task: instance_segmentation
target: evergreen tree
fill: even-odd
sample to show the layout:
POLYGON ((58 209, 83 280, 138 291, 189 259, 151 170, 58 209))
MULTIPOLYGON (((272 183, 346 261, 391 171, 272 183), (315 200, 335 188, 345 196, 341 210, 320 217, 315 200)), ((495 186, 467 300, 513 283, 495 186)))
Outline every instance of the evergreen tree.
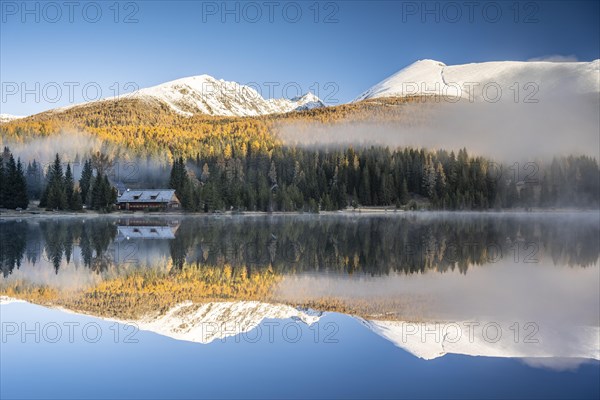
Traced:
POLYGON ((69 208, 74 211, 79 211, 83 209, 83 203, 81 195, 81 193, 79 190, 75 190, 72 196, 71 201, 69 204, 69 208))
POLYGON ((4 163, 2 156, 0 156, 0 207, 4 207, 4 203, 6 188, 6 181, 4 163))
POLYGON ((183 190, 187 176, 187 173, 183 158, 180 158, 175 160, 173 164, 170 176, 170 180, 169 182, 170 188, 174 189, 180 192, 179 195, 181 195, 181 191, 183 190))
POLYGON ((93 171, 92 164, 90 160, 85 160, 84 164, 79 182, 79 186, 80 188, 82 201, 89 204, 87 201, 88 197, 88 193, 90 190, 91 182, 93 178, 93 171))
POLYGON ((66 202, 66 208, 72 209, 72 205, 74 201, 75 192, 74 187, 74 182, 72 173, 70 163, 68 163, 65 173, 64 182, 64 187, 66 202))
POLYGON ((15 183, 15 190, 14 192, 15 202, 18 208, 27 209, 28 207, 29 201, 27 185, 25 176, 20 158, 17 162, 17 169, 15 173, 14 179, 15 183))
POLYGON ((173 164, 171 171, 169 184, 171 189, 175 189, 176 195, 180 201, 183 208, 189 211, 194 211, 196 207, 194 188, 188 174, 183 158, 179 157, 173 164))
POLYGON ((436 171, 430 154, 428 156, 424 167, 422 184, 423 186, 423 191, 427 196, 431 200, 435 202, 437 199, 436 185, 437 177, 436 171))
POLYGON ((12 209, 20 208, 25 210, 28 206, 29 201, 27 193, 27 187, 21 161, 15 162, 13 155, 10 153, 7 165, 6 166, 6 170, 3 174, 4 178, 3 186, 4 196, 3 204, 5 208, 12 209))
POLYGON ((103 198, 105 203, 104 208, 108 211, 112 209, 115 204, 117 200, 117 190, 111 185, 107 175, 105 174, 103 179, 104 183, 104 196, 103 198))
POLYGON ((62 210, 66 209, 68 205, 66 197, 64 177, 60 158, 58 154, 56 154, 55 161, 49 168, 47 176, 47 184, 40 203, 41 206, 51 210, 57 209, 62 210))
POLYGON ((42 192, 43 187, 42 182, 43 181, 42 177, 43 173, 40 167, 38 162, 34 159, 30 164, 29 162, 26 171, 26 181, 28 189, 28 195, 30 199, 40 199, 42 192))
POLYGON ((104 182, 102 177, 98 176, 93 180, 93 184, 91 188, 91 208, 95 210, 99 210, 103 207, 104 193, 104 182))
POLYGON ((368 165, 365 165, 364 169, 363 169, 360 181, 359 188, 359 200, 362 205, 371 205, 371 189, 369 172, 368 165))
POLYGON ((409 198, 409 194, 406 180, 407 179, 403 178, 402 179, 401 187, 399 197, 400 204, 404 205, 408 203, 409 198))
POLYGON ((438 161, 436 168, 436 187, 437 197, 440 199, 444 199, 446 195, 447 185, 447 180, 445 172, 442 164, 438 161))
POLYGON ((94 210, 111 211, 117 200, 117 190, 111 185, 107 175, 105 174, 102 176, 96 176, 93 181, 91 193, 91 205, 94 210))

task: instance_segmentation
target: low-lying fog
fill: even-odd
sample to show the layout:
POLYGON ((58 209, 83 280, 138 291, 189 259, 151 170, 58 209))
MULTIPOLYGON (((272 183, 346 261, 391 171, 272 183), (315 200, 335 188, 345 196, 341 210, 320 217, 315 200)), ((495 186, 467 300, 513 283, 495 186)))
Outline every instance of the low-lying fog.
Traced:
POLYGON ((472 103, 465 101, 453 103, 441 98, 439 103, 427 104, 418 103, 399 106, 398 113, 402 114, 397 122, 382 122, 378 120, 355 121, 349 120, 333 124, 309 123, 292 123, 278 126, 278 132, 285 143, 307 146, 365 146, 377 145, 456 150, 466 147, 470 153, 486 156, 501 162, 511 163, 525 160, 530 161, 547 158, 557 155, 587 155, 598 158, 600 150, 600 115, 598 98, 591 96, 541 99, 536 103, 518 103, 510 102, 488 103, 484 102, 472 103))

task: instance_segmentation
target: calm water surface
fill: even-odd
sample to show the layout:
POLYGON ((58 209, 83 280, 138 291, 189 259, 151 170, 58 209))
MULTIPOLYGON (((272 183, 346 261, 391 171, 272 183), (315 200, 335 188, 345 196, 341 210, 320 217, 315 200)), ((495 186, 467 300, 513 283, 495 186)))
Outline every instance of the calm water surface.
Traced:
POLYGON ((0 364, 0 398, 91 398, 294 397, 298 398, 351 397, 490 397, 599 397, 600 216, 596 213, 530 213, 514 214, 390 213, 383 215, 326 215, 159 217, 70 217, 14 219, 0 221, 2 250, 0 285, 2 334, 0 364), (128 295, 146 292, 143 302, 128 295))

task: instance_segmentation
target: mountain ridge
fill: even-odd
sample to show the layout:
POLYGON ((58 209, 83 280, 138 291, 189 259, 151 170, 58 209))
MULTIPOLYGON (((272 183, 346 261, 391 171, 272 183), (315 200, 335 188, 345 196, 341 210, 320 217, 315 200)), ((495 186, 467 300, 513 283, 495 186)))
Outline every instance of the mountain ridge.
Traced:
POLYGON ((277 99, 266 99, 252 87, 202 74, 200 75, 181 78, 138 90, 127 94, 48 110, 38 114, 49 113, 59 114, 65 111, 85 107, 109 104, 117 102, 136 100, 153 108, 165 108, 178 115, 189 117, 200 115, 230 117, 252 117, 325 107, 324 103, 316 96, 310 92, 290 99, 283 98, 277 99))
POLYGON ((426 59, 416 61, 379 82, 356 97, 353 102, 377 98, 419 96, 443 96, 449 98, 467 98, 471 100, 484 100, 488 97, 496 97, 494 90, 500 89, 504 94, 503 98, 510 100, 517 99, 514 92, 521 90, 521 98, 534 91, 546 96, 558 92, 558 94, 583 94, 600 92, 600 59, 589 62, 512 61, 501 61, 448 65, 436 60, 426 59), (484 93, 486 85, 496 87, 488 93, 484 93))
MULTIPOLYGON (((496 90, 500 88, 502 100, 536 101, 549 95, 582 94, 600 94, 600 59, 588 62, 510 61, 498 61, 452 65, 430 59, 424 59, 412 63, 367 89, 352 101, 342 104, 352 104, 367 100, 384 100, 395 98, 444 96, 451 101, 465 98, 472 101, 493 98, 491 102, 495 102, 496 90), (486 85, 495 87, 486 89, 486 85)), ((202 74, 176 79, 119 96, 52 109, 28 116, 0 115, 0 123, 9 123, 17 119, 50 114, 58 116, 66 111, 92 107, 113 107, 115 103, 138 102, 137 107, 155 111, 169 112, 175 115, 189 117, 198 115, 220 117, 256 117, 333 107, 327 105, 311 92, 291 98, 266 99, 252 87, 202 74)))
POLYGON ((179 114, 189 116, 200 114, 219 116, 257 116, 290 112, 306 106, 313 108, 326 106, 321 100, 310 92, 291 99, 266 99, 254 88, 231 81, 227 81, 204 74, 196 76, 182 78, 139 90, 128 96, 129 98, 152 99, 164 102, 174 111, 179 114))

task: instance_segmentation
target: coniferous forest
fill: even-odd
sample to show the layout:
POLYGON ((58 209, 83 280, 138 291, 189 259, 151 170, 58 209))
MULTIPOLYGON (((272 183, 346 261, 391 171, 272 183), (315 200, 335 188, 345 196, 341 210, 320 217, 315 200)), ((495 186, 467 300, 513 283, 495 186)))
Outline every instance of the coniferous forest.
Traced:
MULTIPOLYGON (((229 150, 218 156, 184 159, 180 157, 173 162, 169 178, 165 177, 159 185, 139 179, 131 183, 132 188, 174 188, 185 210, 196 212, 231 211, 300 211, 313 212, 379 206, 408 209, 484 210, 491 209, 577 207, 583 208, 598 207, 600 171, 596 160, 585 156, 554 158, 551 163, 531 163, 523 165, 501 165, 484 158, 470 156, 466 149, 455 152, 405 148, 393 150, 382 147, 334 149, 314 149, 280 146, 267 153, 236 154, 229 150)), ((105 155, 95 154, 78 165, 81 172, 76 180, 70 163, 63 163, 59 156, 44 170, 38 161, 33 160, 24 168, 20 160, 16 161, 6 147, 0 165, 0 205, 8 209, 27 208, 30 199, 39 201, 39 206, 49 210, 79 211, 83 208, 112 211, 117 198, 116 186, 120 178, 110 175, 110 162, 105 155)))
MULTIPOLYGON (((382 147, 334 149, 330 150, 280 146, 269 153, 234 154, 231 150, 217 156, 188 159, 179 158, 173 163, 170 174, 159 187, 140 178, 130 184, 134 188, 174 188, 185 210, 196 212, 231 211, 301 211, 312 212, 337 210, 349 207, 375 207, 380 206, 407 209, 484 210, 490 209, 577 207, 583 208, 598 207, 600 171, 596 160, 585 156, 554 158, 551 163, 531 163, 523 165, 500 165, 481 157, 471 157, 465 148, 457 153, 406 148, 393 150, 382 147)), ((109 178, 111 162, 103 154, 95 154, 78 165, 81 171, 79 179, 75 177, 70 163, 63 163, 58 155, 45 171, 35 159, 25 167, 5 148, 0 165, 0 205, 8 209, 27 208, 30 199, 39 201, 39 206, 49 210, 79 211, 85 205, 88 209, 112 211, 117 198, 118 177, 109 178)))
POLYGON ((24 171, 20 159, 15 163, 14 158, 9 148, 5 147, 0 159, 0 206, 9 209, 28 209, 30 199, 39 200, 39 206, 48 210, 69 211, 82 211, 84 203, 90 209, 108 211, 112 210, 117 198, 117 191, 110 182, 107 175, 98 169, 95 175, 91 160, 85 160, 81 177, 76 185, 70 162, 63 171, 63 162, 57 154, 53 163, 44 171, 39 162, 34 160, 28 164, 24 171))
POLYGON ((338 210, 348 207, 385 206, 408 209, 423 208, 457 210, 475 210, 544 207, 598 207, 600 173, 596 160, 585 156, 556 158, 550 164, 500 165, 481 157, 471 157, 465 148, 457 152, 419 150, 407 148, 393 150, 381 147, 338 150, 320 150, 290 147, 275 148, 270 156, 237 156, 230 153, 218 157, 198 158, 185 161, 182 157, 174 162, 169 185, 174 188, 184 208, 191 211, 234 210, 275 211, 301 211, 338 210))

